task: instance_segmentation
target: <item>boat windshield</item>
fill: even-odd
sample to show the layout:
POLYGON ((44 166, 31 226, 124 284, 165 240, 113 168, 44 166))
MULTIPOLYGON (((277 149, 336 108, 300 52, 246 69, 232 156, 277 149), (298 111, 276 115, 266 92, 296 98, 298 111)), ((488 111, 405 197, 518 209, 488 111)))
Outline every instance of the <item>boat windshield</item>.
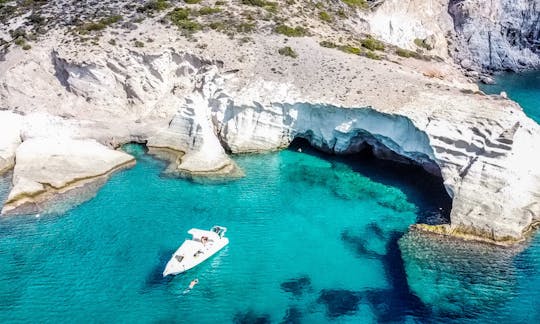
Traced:
POLYGON ((182 261, 184 257, 180 255, 175 255, 175 259, 179 262, 183 262, 182 261))
POLYGON ((218 226, 213 226, 211 230, 217 234, 218 234, 220 238, 225 234, 226 230, 226 228, 218 226))

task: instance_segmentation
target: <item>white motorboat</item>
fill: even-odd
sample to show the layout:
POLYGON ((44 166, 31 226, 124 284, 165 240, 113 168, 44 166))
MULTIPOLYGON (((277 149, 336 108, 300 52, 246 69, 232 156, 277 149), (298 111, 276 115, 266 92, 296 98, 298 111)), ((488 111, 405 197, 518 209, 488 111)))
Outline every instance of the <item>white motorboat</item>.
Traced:
POLYGON ((163 276, 172 275, 176 275, 191 269, 206 260, 227 245, 229 242, 228 238, 224 236, 227 230, 227 228, 220 226, 213 226, 210 231, 192 228, 187 233, 192 235, 192 239, 186 239, 183 244, 179 247, 168 262, 163 272, 163 276))

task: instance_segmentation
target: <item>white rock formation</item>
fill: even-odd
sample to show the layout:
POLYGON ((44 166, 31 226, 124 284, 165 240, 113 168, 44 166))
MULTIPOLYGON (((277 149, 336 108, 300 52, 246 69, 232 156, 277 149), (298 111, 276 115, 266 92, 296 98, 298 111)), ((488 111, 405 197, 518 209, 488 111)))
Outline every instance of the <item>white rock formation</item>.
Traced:
POLYGON ((487 2, 483 0, 449 0, 449 12, 453 16, 457 40, 455 57, 464 67, 473 69, 478 68, 490 70, 519 70, 536 68, 540 67, 540 58, 538 50, 538 42, 540 38, 540 27, 538 20, 540 0, 494 0, 487 2))
POLYGON ((501 243, 519 240, 532 224, 540 221, 540 172, 536 166, 536 161, 531 153, 539 150, 540 127, 525 116, 513 102, 474 95, 460 95, 435 91, 421 93, 399 107, 385 113, 369 108, 354 108, 346 109, 333 106, 305 103, 285 104, 254 102, 251 107, 233 105, 233 99, 222 96, 220 109, 216 109, 216 120, 220 120, 219 135, 231 150, 236 153, 256 151, 287 146, 294 137, 307 138, 315 147, 338 154, 359 152, 367 143, 375 148, 375 154, 383 158, 417 163, 433 174, 442 176, 446 188, 453 201, 450 226, 430 229, 460 236, 464 238, 480 237, 501 243))
POLYGON ((13 167, 15 160, 15 151, 21 142, 20 126, 22 118, 18 115, 5 111, 0 111, 0 131, 1 129, 0 138, 0 175, 9 169, 13 167))
POLYGON ((16 164, 13 175, 13 187, 2 210, 2 214, 8 214, 14 212, 40 212, 39 204, 50 199, 56 194, 64 193, 94 181, 100 178, 105 178, 115 171, 133 164, 134 158, 125 153, 107 148, 93 140, 75 140, 51 138, 47 139, 32 139, 24 141, 16 150, 16 164))
POLYGON ((444 58, 448 57, 448 49, 446 37, 447 33, 453 31, 453 22, 451 17, 448 12, 448 0, 385 0, 382 4, 372 11, 363 12, 362 15, 369 23, 370 32, 386 42, 411 50, 415 50, 419 48, 414 43, 415 39, 427 40, 433 49, 429 53, 433 55, 437 55, 444 58))
MULTIPOLYGON (((102 175, 132 160, 95 142, 113 147, 132 141, 146 143, 154 153, 165 153, 172 162, 168 170, 183 175, 236 174, 236 166, 225 153, 261 152, 285 147, 296 137, 304 137, 320 149, 341 154, 356 152, 366 145, 374 146, 378 156, 422 165, 427 171, 441 176, 453 203, 450 226, 430 229, 450 234, 501 242, 521 240, 532 224, 539 221, 540 172, 529 155, 540 150, 540 127, 525 116, 519 107, 511 101, 473 93, 478 88, 462 76, 454 67, 443 62, 375 61, 319 46, 317 40, 306 38, 288 39, 287 44, 295 49, 301 59, 276 58, 276 50, 284 45, 281 36, 257 36, 249 46, 239 47, 238 42, 223 35, 210 32, 199 35, 196 43, 186 39, 172 39, 167 31, 153 23, 122 37, 129 41, 143 30, 155 41, 138 52, 125 43, 114 46, 103 43, 82 53, 79 44, 64 45, 62 52, 55 46, 61 42, 53 37, 26 54, 13 49, 0 66, 0 108, 22 114, 20 138, 24 142, 17 151, 13 189, 3 212, 19 213, 25 211, 17 206, 46 188, 62 190, 64 184, 79 184, 80 179, 102 175), (78 143, 94 147, 88 155, 81 149, 68 148, 78 143), (43 138, 56 144, 38 149, 36 142, 43 138), (98 168, 85 165, 96 157, 103 157, 98 168), (64 168, 74 171, 62 176, 56 171, 64 168), (43 172, 30 166, 35 163, 43 172), (183 48, 186 52, 172 49, 183 48)), ((43 199, 51 196, 38 194, 43 199)))

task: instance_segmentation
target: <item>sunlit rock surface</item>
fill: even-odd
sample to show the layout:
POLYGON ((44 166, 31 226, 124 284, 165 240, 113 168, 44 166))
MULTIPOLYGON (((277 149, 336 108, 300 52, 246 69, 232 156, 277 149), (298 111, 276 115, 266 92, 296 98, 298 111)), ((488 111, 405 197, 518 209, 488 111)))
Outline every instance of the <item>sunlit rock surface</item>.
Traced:
POLYGON ((502 70, 512 70, 517 71, 525 69, 531 69, 540 67, 540 57, 538 51, 538 37, 540 33, 540 27, 538 23, 538 9, 540 5, 540 0, 496 0, 488 2, 481 0, 450 0, 449 5, 449 13, 453 16, 456 34, 456 51, 455 56, 462 66, 469 69, 502 70))
POLYGON ((107 177, 114 171, 134 163, 134 158, 123 152, 112 150, 92 140, 40 139, 32 139, 26 141, 17 148, 16 155, 17 162, 13 174, 13 187, 2 210, 3 214, 27 212, 40 212, 39 203, 49 199, 52 195, 66 192, 101 177, 107 177))
MULTIPOLYGON (((303 59, 275 61, 274 56, 259 54, 273 51, 283 43, 280 36, 258 37, 239 61, 235 56, 238 46, 236 41, 212 32, 199 34, 200 40, 207 45, 203 51, 183 37, 173 41, 181 51, 161 46, 170 39, 166 31, 153 24, 142 24, 141 28, 157 40, 143 49, 101 44, 88 52, 79 52, 77 44, 70 43, 60 49, 56 45, 63 37, 52 35, 37 48, 23 55, 17 50, 10 51, 0 66, 2 109, 18 113, 23 122, 20 131, 22 141, 52 136, 68 140, 94 140, 111 149, 128 142, 146 143, 151 152, 169 160, 168 172, 191 178, 218 174, 228 176, 241 174, 226 153, 247 153, 281 149, 288 146, 296 137, 306 138, 315 148, 338 154, 351 154, 370 146, 377 157, 419 165, 432 174, 441 176, 449 196, 454 200, 450 225, 424 229, 471 239, 479 238, 492 242, 511 243, 520 240, 540 217, 538 169, 529 154, 539 150, 540 129, 512 101, 482 95, 454 66, 444 62, 429 62, 430 73, 417 63, 373 60, 322 47, 312 38, 296 38, 289 41, 303 59)), ((37 185, 18 186, 15 171, 13 196, 37 191, 37 185)))

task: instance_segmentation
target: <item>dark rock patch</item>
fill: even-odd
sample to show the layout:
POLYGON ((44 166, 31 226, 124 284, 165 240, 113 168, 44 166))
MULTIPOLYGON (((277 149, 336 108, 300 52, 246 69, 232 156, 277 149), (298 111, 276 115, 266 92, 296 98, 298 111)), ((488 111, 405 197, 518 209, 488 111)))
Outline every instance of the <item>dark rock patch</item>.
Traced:
POLYGON ((271 323, 270 316, 269 314, 259 314, 255 313, 253 310, 249 310, 246 312, 237 312, 233 319, 233 323, 240 324, 264 324, 271 323))
POLYGON ((283 291, 292 293, 295 296, 300 296, 307 291, 311 289, 311 279, 307 276, 306 275, 296 278, 290 279, 282 283, 281 284, 281 288, 283 291))
POLYGON ((404 264, 399 247, 398 242, 403 234, 398 232, 391 232, 389 241, 386 246, 386 253, 379 257, 384 267, 385 273, 390 285, 390 289, 378 289, 363 291, 361 296, 369 303, 370 307, 375 314, 378 322, 403 322, 408 315, 412 315, 419 319, 426 320, 430 317, 430 313, 425 304, 415 295, 411 291, 407 281, 407 277, 404 264))
POLYGON ((293 306, 292 306, 287 309, 287 310, 285 315, 281 323, 284 324, 296 324, 301 323, 302 313, 297 307, 293 306))
POLYGON ((348 230, 346 230, 341 233, 341 240, 354 250, 359 257, 373 258, 377 259, 382 257, 382 255, 372 250, 367 247, 367 240, 362 237, 353 234, 348 230))
POLYGON ((367 224, 366 229, 367 231, 372 233, 379 239, 385 239, 385 234, 383 230, 377 223, 374 222, 367 224))
POLYGON ((337 290, 329 289, 325 289, 321 291, 321 292, 317 302, 326 306, 326 315, 330 318, 336 318, 345 315, 349 315, 353 314, 358 311, 359 301, 360 303, 361 298, 359 293, 347 290, 335 289, 337 290))

